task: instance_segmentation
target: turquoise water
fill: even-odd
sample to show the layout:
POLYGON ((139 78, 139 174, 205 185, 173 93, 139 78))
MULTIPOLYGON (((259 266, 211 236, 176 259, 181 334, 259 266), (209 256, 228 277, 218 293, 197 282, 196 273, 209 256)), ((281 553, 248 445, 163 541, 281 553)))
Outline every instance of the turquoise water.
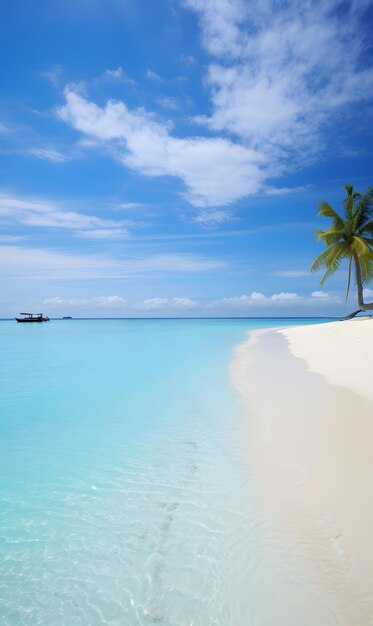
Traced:
MULTIPOLYGON (((265 592, 278 592, 294 578, 294 571, 281 572, 275 535, 258 508, 250 481, 244 432, 248 417, 229 382, 228 369, 234 347, 246 339, 247 329, 311 323, 321 320, 270 320, 70 320, 31 325, 0 321, 1 452, 0 457, 0 623, 5 625, 98 626, 103 624, 181 626, 290 626, 294 623, 284 615, 272 623, 265 592)), ((302 589, 296 600, 302 605, 302 589)))

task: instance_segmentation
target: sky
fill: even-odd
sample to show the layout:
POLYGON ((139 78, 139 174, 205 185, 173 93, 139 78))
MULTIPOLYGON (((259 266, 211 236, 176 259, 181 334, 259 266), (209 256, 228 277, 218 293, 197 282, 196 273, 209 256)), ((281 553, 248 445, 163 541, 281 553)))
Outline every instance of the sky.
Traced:
MULTIPOLYGON (((345 183, 362 192, 372 185, 372 98, 373 94, 372 43, 373 10, 370 1, 297 0, 20 0, 3 2, 0 35, 2 67, 0 103, 0 317, 13 317, 23 310, 59 315, 120 317, 340 315, 355 308, 355 292, 345 305, 346 267, 320 287, 321 275, 308 272, 312 261, 323 249, 314 232, 328 225, 317 216, 318 204, 325 199, 336 209, 341 209, 345 183)), ((366 297, 373 297, 373 284, 366 287, 366 297)))

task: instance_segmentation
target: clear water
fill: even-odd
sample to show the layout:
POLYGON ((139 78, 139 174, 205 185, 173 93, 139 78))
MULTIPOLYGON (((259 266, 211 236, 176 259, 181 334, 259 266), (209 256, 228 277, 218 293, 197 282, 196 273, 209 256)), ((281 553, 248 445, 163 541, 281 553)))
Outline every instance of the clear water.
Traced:
MULTIPOLYGON (((0 322, 0 388, 1 406, 0 495, 0 623, 4 625, 65 625, 260 626, 309 624, 302 606, 305 590, 288 563, 284 577, 275 533, 258 509, 250 479, 244 433, 247 417, 227 376, 233 348, 246 339, 247 329, 310 323, 318 320, 86 320, 53 321, 46 325, 0 322), (297 587, 290 613, 284 602, 289 584, 297 587)), ((324 611, 322 626, 336 623, 316 596, 314 600, 324 611)))

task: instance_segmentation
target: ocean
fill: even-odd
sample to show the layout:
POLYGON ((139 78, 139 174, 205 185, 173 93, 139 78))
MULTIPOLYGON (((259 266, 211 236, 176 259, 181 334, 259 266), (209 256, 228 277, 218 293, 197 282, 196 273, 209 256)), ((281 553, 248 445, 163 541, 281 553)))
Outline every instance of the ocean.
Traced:
POLYGON ((1 417, 0 492, 0 623, 5 626, 101 626, 105 624, 124 626, 299 626, 309 624, 306 607, 313 601, 323 626, 337 623, 314 589, 298 578, 297 564, 288 563, 285 546, 260 507, 250 471, 245 430, 249 416, 237 392, 229 383, 228 368, 235 346, 246 340, 250 329, 331 321, 316 319, 73 320, 35 324, 17 324, 13 321, 0 321, 0 413, 1 417), (297 588, 289 610, 289 588, 297 588))

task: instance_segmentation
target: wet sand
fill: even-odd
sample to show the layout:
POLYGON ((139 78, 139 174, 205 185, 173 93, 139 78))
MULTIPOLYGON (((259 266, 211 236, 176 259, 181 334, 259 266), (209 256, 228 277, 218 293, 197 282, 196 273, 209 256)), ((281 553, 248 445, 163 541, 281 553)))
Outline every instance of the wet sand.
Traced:
POLYGON ((257 478, 258 495, 270 514, 276 516, 279 524, 287 528, 315 581, 329 596, 338 617, 336 623, 366 626, 372 623, 373 609, 373 501, 373 400, 370 363, 372 358, 369 352, 372 345, 373 319, 251 333, 249 340, 237 348, 231 371, 232 382, 243 395, 249 414, 247 435, 250 461, 257 478))

